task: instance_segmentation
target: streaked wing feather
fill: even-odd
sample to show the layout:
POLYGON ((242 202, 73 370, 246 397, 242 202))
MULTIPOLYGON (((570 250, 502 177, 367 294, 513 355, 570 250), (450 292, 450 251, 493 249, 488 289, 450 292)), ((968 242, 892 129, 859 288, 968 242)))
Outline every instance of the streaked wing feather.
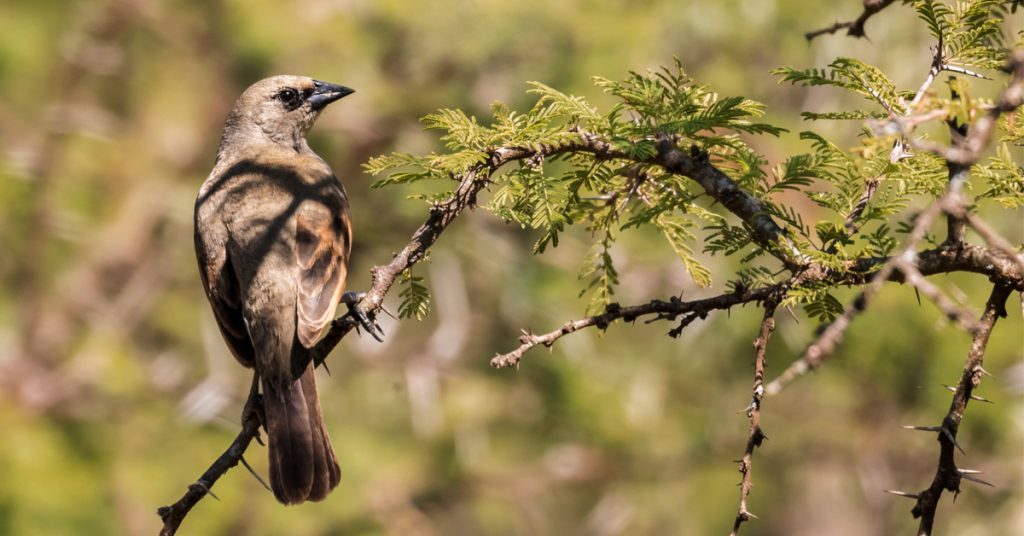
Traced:
POLYGON ((301 343, 307 347, 312 347, 328 323, 332 320, 347 278, 348 247, 350 234, 350 228, 347 210, 340 210, 334 214, 313 213, 309 214, 298 213, 296 220, 296 259, 299 269, 297 314, 298 324, 297 334, 301 343))

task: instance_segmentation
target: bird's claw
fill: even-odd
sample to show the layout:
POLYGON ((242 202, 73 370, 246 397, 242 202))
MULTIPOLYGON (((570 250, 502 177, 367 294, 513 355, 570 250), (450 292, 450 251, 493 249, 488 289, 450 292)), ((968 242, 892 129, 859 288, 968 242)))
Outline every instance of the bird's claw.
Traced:
POLYGON ((357 322, 357 332, 359 326, 362 326, 373 338, 379 342, 383 342, 384 332, 377 322, 362 311, 357 306, 358 302, 366 295, 366 292, 347 291, 342 294, 340 301, 348 306, 348 311, 347 315, 351 315, 357 322))

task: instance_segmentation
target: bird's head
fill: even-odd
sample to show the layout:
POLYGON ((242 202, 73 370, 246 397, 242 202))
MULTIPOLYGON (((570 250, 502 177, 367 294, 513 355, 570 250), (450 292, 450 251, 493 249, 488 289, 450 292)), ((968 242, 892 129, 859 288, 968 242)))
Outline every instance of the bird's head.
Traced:
POLYGON ((250 86, 237 100, 226 123, 222 144, 240 135, 248 142, 262 137, 278 144, 298 150, 304 145, 305 136, 323 109, 329 104, 354 92, 349 88, 301 76, 281 75, 261 80, 250 86))

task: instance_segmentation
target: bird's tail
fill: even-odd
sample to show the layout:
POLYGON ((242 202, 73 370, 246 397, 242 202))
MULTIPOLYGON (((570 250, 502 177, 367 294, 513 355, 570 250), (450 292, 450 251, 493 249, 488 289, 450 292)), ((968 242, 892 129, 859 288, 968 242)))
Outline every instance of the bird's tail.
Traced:
POLYGON ((282 504, 299 504, 307 500, 316 501, 324 499, 340 480, 340 469, 323 421, 316 386, 313 365, 309 364, 299 379, 285 387, 263 378, 264 402, 268 440, 270 483, 275 496, 282 504))

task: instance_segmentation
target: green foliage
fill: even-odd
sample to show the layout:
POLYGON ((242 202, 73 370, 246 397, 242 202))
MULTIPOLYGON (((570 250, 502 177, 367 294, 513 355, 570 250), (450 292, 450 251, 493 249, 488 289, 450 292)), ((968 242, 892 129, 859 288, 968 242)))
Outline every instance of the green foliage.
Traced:
POLYGON ((423 278, 418 276, 413 276, 410 269, 402 273, 401 284, 404 286, 399 295, 402 301, 399 306, 399 318, 414 318, 418 320, 422 320, 429 314, 431 298, 429 291, 423 283, 423 278))
POLYGON ((689 242, 693 241, 693 235, 688 228, 693 226, 692 221, 677 217, 669 216, 662 214, 653 220, 655 224, 669 242, 672 248, 683 262, 686 269, 697 284, 707 286, 711 284, 711 272, 695 259, 689 242))
POLYGON ((928 0, 915 2, 915 9, 934 37, 943 45, 944 57, 947 62, 958 66, 994 69, 1001 66, 1005 57, 1005 51, 1000 25, 1005 12, 1002 0, 984 0, 960 1, 950 4, 928 0))
POLYGON ((1005 142, 998 146, 996 155, 990 158, 987 164, 975 166, 974 171, 981 177, 987 180, 987 188, 977 195, 979 199, 991 199, 1007 209, 1018 209, 1024 206, 1024 168, 1014 160, 1010 146, 1005 142))
MULTIPOLYGON (((908 110, 904 99, 913 96, 913 92, 899 91, 894 83, 879 69, 855 59, 842 57, 836 59, 825 69, 814 68, 801 70, 789 67, 776 68, 772 73, 781 77, 781 81, 806 86, 830 86, 842 88, 856 93, 882 106, 885 111, 905 115, 908 110)), ((855 110, 826 114, 805 114, 804 118, 811 119, 825 118, 832 119, 845 119, 871 116, 877 112, 855 110)))
POLYGON ((614 288, 618 283, 618 273, 615 268, 611 253, 611 246, 614 241, 612 234, 608 232, 602 240, 594 244, 584 259, 578 276, 579 280, 589 280, 587 286, 580 293, 580 297, 590 291, 591 296, 587 309, 587 314, 599 314, 609 304, 614 293, 614 288))
MULTIPOLYGON (((603 110, 579 96, 566 94, 546 84, 531 82, 528 92, 538 97, 531 110, 521 114, 498 102, 492 106, 492 118, 484 122, 459 110, 444 109, 423 119, 426 129, 437 130, 447 152, 418 157, 400 153, 372 159, 365 169, 381 178, 377 186, 441 178, 451 185, 471 174, 489 175, 491 195, 484 207, 507 222, 539 232, 533 251, 538 254, 558 245, 560 234, 577 225, 596 238, 579 269, 591 313, 599 312, 611 302, 619 278, 611 251, 625 231, 650 227, 662 235, 696 285, 712 285, 712 274, 695 253, 738 255, 742 265, 766 258, 766 250, 757 244, 748 222, 736 221, 702 199, 700 187, 655 165, 658 139, 672 138, 680 148, 693 148, 760 202, 771 217, 784 228, 801 255, 831 269, 842 270, 852 259, 889 255, 907 225, 895 220, 917 197, 934 198, 946 189, 948 170, 944 159, 925 151, 907 151, 900 137, 864 129, 858 147, 843 149, 813 131, 800 132, 799 139, 810 144, 810 152, 791 157, 774 166, 747 144, 743 136, 784 133, 784 129, 757 120, 764 115, 764 105, 740 96, 722 96, 691 79, 678 60, 673 65, 641 73, 632 71, 623 81, 594 77, 594 84, 617 101, 603 110), (533 155, 501 170, 491 169, 491 159, 501 147, 530 151, 533 155), (605 159, 580 148, 580 132, 609 145, 619 155, 605 159), (810 223, 791 199, 804 197, 822 210, 810 223)), ((804 113, 804 119, 874 120, 936 111, 963 122, 984 112, 990 102, 972 97, 966 80, 949 80, 950 98, 940 98, 933 87, 922 93, 900 87, 880 69, 857 59, 840 57, 824 68, 798 69, 787 67, 773 71, 782 81, 805 86, 830 86, 850 91, 876 104, 875 109, 804 113)), ((944 63, 960 67, 994 68, 1006 57, 999 26, 1005 11, 997 1, 979 0, 953 3, 914 2, 915 11, 942 47, 944 63)), ((975 168, 988 184, 981 196, 1013 209, 1022 205, 1021 167, 1013 161, 1008 146, 1022 140, 1021 121, 1001 120, 1005 136, 997 157, 975 168)), ((788 299, 805 307, 811 316, 825 322, 842 310, 827 288, 791 289, 788 299)), ((762 267, 746 266, 735 284, 768 284, 762 267)))
POLYGON ((631 72, 629 77, 623 81, 615 81, 595 76, 594 82, 606 92, 619 98, 622 102, 608 113, 608 124, 615 134, 625 134, 635 141, 656 132, 677 134, 690 140, 702 142, 701 146, 716 145, 732 146, 738 140, 733 136, 720 136, 715 131, 721 129, 734 132, 779 135, 784 129, 763 123, 752 122, 751 119, 764 116, 764 105, 742 97, 722 97, 701 85, 695 85, 677 60, 673 69, 664 67, 656 71, 645 73, 631 72))
POLYGON ((780 304, 783 308, 797 305, 802 306, 805 312, 812 318, 823 324, 830 322, 842 314, 844 306, 829 290, 825 284, 814 284, 814 285, 791 288, 780 304))
MULTIPOLYGON (((632 73, 623 81, 594 78, 597 87, 618 99, 618 103, 603 113, 580 97, 566 94, 539 82, 531 82, 529 92, 539 97, 531 110, 519 114, 500 102, 492 105, 492 118, 485 124, 460 111, 444 109, 423 119, 426 129, 442 131, 440 139, 449 152, 418 157, 403 153, 373 158, 364 168, 380 178, 376 187, 430 179, 459 179, 469 172, 488 173, 490 155, 500 148, 519 148, 550 155, 526 159, 491 176, 491 197, 483 206, 507 222, 541 232, 533 248, 536 254, 558 245, 559 236, 569 225, 578 224, 599 238, 581 267, 581 278, 588 281, 583 293, 592 292, 589 310, 601 310, 610 300, 618 279, 609 250, 621 231, 649 226, 659 230, 697 285, 710 285, 711 275, 694 254, 692 230, 704 225, 725 225, 723 217, 697 204, 690 182, 646 163, 656 155, 655 138, 671 134, 683 143, 697 144, 743 184, 761 181, 764 159, 749 147, 738 134, 779 134, 785 130, 754 120, 765 113, 762 104, 742 97, 721 97, 704 86, 694 84, 677 60, 674 66, 645 73, 632 73), (571 148, 579 141, 579 130, 599 135, 624 157, 608 161, 571 148)), ((749 244, 749 234, 743 230, 741 240, 749 244)))

